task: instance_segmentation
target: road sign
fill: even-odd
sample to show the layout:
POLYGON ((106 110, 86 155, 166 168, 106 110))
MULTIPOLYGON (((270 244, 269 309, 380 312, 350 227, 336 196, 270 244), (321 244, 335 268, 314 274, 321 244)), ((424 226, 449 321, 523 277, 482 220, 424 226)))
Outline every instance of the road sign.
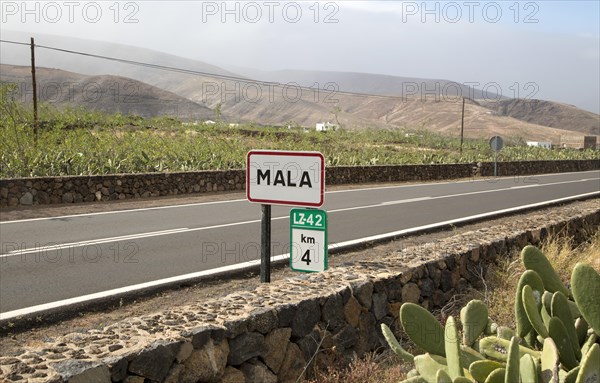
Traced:
POLYGON ((503 148, 504 144, 503 139, 499 136, 493 136, 489 141, 491 149, 496 152, 501 150, 503 148))
POLYGON ((278 204, 311 207, 320 207, 324 201, 324 168, 324 156, 318 152, 268 151, 257 150, 248 152, 247 158, 246 187, 247 199, 251 202, 266 204, 278 204))
POLYGON ((313 209, 292 209, 290 213, 290 266, 292 270, 306 272, 317 272, 327 270, 327 215, 325 211, 313 209))

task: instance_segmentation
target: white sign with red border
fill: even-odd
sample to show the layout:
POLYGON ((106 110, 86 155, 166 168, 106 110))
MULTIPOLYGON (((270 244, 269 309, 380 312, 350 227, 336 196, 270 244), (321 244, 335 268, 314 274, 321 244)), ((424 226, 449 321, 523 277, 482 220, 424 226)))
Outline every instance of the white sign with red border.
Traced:
POLYGON ((324 157, 320 152, 280 151, 252 150, 247 155, 246 189, 247 199, 251 202, 266 204, 277 204, 310 207, 320 207, 324 204, 325 170, 324 157))

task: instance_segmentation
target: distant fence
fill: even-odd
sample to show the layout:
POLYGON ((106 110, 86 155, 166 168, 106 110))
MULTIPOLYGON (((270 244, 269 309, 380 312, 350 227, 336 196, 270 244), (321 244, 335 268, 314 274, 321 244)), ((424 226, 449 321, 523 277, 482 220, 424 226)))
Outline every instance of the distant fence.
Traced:
MULTIPOLYGON (((208 171, 165 173, 125 174, 89 176, 39 177, 32 178, 0 179, 0 207, 79 203, 88 202, 134 199, 225 191, 241 191, 245 189, 245 170, 229 170, 227 171, 208 171)), ((332 185, 412 181, 442 180, 475 177, 494 177, 494 163, 469 163, 467 164, 353 166, 330 167, 326 169, 326 185, 332 185)), ((583 171, 600 169, 600 161, 593 160, 535 161, 499 162, 497 170, 499 176, 514 176, 538 174, 583 171)))

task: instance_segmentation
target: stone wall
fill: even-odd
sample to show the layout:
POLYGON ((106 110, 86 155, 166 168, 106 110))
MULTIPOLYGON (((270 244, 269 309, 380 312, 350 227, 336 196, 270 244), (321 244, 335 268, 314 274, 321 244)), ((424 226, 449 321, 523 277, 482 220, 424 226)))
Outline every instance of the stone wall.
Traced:
POLYGON ((352 266, 337 267, 319 274, 301 274, 295 277, 260 285, 256 290, 233 293, 225 297, 201 302, 182 307, 170 307, 161 312, 134 318, 99 329, 77 332, 58 337, 38 348, 25 348, 0 356, 0 382, 136 383, 161 382, 168 383, 222 382, 257 383, 295 382, 299 375, 311 374, 313 365, 324 366, 349 359, 386 346, 380 331, 381 322, 398 331, 398 309, 403 302, 415 302, 431 310, 440 309, 454 296, 470 286, 480 287, 481 278, 490 263, 519 251, 528 243, 538 244, 550 231, 573 235, 577 243, 584 240, 600 226, 600 208, 596 199, 555 208, 551 212, 533 213, 515 220, 508 226, 492 226, 457 235, 423 246, 406 248, 376 260, 355 262, 352 266))
MULTIPOLYGON (((245 189, 245 170, 231 170, 229 171, 208 171, 169 173, 126 174, 99 176, 42 177, 0 180, 0 207, 13 206, 21 206, 119 200, 222 191, 241 191, 245 189)), ((373 166, 343 167, 331 167, 326 169, 326 185, 354 184, 365 183, 453 179, 477 176, 494 176, 493 164, 487 163, 472 164, 373 166)), ((522 175, 590 170, 600 168, 600 161, 532 161, 499 163, 499 175, 522 175)))
MULTIPOLYGON (((518 161, 498 162, 497 169, 497 176, 523 175, 542 174, 551 173, 587 171, 600 169, 600 160, 574 160, 570 161, 518 161)), ((477 167, 476 175, 488 177, 494 176, 494 163, 479 163, 477 167)))

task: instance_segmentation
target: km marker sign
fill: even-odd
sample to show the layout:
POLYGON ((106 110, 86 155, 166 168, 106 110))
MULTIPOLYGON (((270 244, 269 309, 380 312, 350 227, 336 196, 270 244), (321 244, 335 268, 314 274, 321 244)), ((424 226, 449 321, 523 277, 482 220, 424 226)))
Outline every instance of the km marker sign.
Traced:
MULTIPOLYGON (((325 163, 323 155, 318 152, 304 152, 253 150, 247 154, 246 189, 247 198, 250 202, 261 203, 261 282, 270 283, 271 204, 314 208, 322 206, 324 202, 325 174, 325 163)), ((326 251, 319 251, 319 247, 326 246, 326 231, 322 231, 320 227, 309 229, 299 227, 295 229, 291 225, 291 246, 297 244, 303 255, 299 259, 303 264, 298 265, 297 271, 320 271, 326 269, 326 251), (294 235, 298 235, 297 241, 294 235)), ((312 214, 304 213, 311 216, 311 221, 319 218, 325 224, 326 215, 312 217, 312 214)), ((291 264, 292 268, 296 265, 292 258, 291 264)), ((296 253, 291 249, 290 254, 296 253)))
POLYGON ((320 207, 324 201, 324 158, 322 154, 317 152, 256 151, 249 151, 247 159, 247 182, 246 186, 247 198, 250 202, 266 204, 278 204, 311 207, 320 207))

